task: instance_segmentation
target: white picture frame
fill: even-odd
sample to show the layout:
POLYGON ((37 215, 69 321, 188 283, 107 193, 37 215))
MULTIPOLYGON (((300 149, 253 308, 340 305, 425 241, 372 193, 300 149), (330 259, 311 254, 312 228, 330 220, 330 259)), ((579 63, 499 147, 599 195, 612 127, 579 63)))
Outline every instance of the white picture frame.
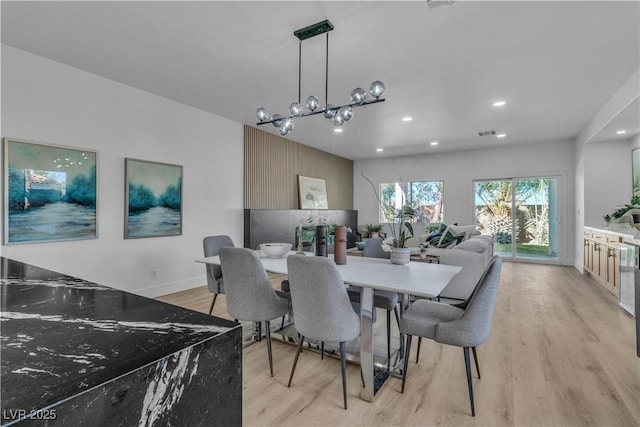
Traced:
POLYGON ((328 209, 328 201, 326 189, 326 181, 323 179, 308 177, 298 175, 299 203, 300 209, 328 209))

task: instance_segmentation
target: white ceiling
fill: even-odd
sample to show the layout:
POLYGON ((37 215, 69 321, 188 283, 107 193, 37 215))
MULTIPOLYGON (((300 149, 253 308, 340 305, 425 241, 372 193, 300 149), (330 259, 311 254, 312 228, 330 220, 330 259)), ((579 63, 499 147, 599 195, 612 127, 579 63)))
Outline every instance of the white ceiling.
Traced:
MULTIPOLYGON (((461 1, 430 8, 425 1, 321 2, 218 1, 132 2, 2 2, 2 43, 7 44, 248 125, 256 125, 255 109, 262 105, 272 113, 283 114, 298 95, 298 42, 292 31, 328 18, 336 28, 330 33, 329 68, 329 103, 346 104, 353 87, 367 88, 377 78, 387 85, 386 102, 355 109, 355 116, 340 135, 333 132, 334 126, 320 115, 296 120, 296 128, 287 138, 352 159, 409 155, 496 146, 573 139, 640 65, 640 10, 638 1, 505 2, 461 1), (479 137, 477 132, 491 130, 507 133, 506 138, 479 137), (492 106, 495 100, 506 100, 507 106, 498 109, 492 106), (412 122, 401 122, 403 116, 413 116, 412 122), (429 141, 439 141, 438 147, 429 146, 429 141)), ((313 93, 324 100, 325 37, 316 37, 303 42, 302 99, 313 93)), ((598 134, 603 139, 629 138, 640 131, 637 101, 598 134), (618 125, 628 128, 625 136, 614 135, 618 125)), ((272 125, 259 128, 278 133, 272 125)))

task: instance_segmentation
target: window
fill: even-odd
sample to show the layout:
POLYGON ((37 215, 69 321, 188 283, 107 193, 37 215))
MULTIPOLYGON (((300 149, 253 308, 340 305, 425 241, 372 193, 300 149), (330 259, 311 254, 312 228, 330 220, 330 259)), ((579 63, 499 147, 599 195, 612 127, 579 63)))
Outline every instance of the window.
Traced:
POLYGON ((381 202, 389 207, 389 209, 380 208, 380 222, 387 223, 392 223, 397 222, 398 218, 393 218, 393 212, 397 212, 401 207, 404 204, 412 207, 418 216, 418 220, 425 223, 434 222, 442 222, 443 218, 443 193, 444 181, 431 181, 425 182, 384 183, 380 184, 380 196, 381 202))

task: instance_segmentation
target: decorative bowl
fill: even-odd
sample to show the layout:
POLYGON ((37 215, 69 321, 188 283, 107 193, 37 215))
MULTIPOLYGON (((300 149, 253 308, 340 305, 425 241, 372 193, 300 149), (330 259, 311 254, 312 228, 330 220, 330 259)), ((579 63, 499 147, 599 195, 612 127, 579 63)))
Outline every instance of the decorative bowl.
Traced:
POLYGON ((355 242, 357 249, 361 251, 363 250, 366 243, 367 242, 355 242))
POLYGON ((260 245, 260 249, 267 257, 274 258, 280 258, 287 254, 292 248, 292 244, 288 243, 264 243, 260 245))

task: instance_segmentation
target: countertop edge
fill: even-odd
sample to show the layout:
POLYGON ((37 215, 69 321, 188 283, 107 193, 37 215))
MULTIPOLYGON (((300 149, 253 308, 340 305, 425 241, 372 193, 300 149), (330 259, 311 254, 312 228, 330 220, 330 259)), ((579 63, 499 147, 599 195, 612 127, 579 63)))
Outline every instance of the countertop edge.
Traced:
POLYGON ((608 234, 617 236, 623 238, 623 242, 633 244, 640 246, 640 232, 631 233, 629 229, 629 232, 624 232, 628 230, 616 230, 613 228, 602 228, 598 227, 584 226, 583 228, 586 230, 594 231, 608 234))

